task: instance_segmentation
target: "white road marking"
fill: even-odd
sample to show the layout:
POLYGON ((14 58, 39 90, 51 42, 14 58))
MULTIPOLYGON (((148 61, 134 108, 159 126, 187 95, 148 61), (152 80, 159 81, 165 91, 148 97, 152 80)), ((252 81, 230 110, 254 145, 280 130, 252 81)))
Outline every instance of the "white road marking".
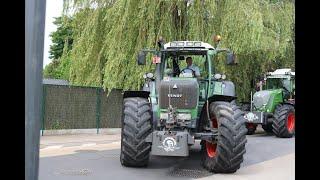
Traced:
POLYGON ((89 143, 85 144, 82 144, 81 147, 95 146, 97 144, 95 143, 89 143))
POLYGON ((54 146, 50 146, 40 149, 41 150, 55 149, 59 149, 63 147, 62 145, 58 145, 54 146))
POLYGON ((111 144, 121 144, 121 141, 114 141, 116 142, 112 142, 111 144))

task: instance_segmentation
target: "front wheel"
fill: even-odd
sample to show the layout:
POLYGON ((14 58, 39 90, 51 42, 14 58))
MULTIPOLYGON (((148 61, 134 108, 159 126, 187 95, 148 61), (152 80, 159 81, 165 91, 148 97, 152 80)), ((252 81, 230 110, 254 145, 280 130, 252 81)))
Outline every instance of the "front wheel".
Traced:
POLYGON ((147 99, 138 97, 133 97, 124 99, 124 104, 123 109, 124 107, 121 137, 121 149, 120 160, 121 164, 125 166, 138 167, 145 166, 148 164, 149 156, 151 148, 151 144, 146 142, 145 141, 146 137, 152 132, 151 111, 150 104, 147 99))
POLYGON ((237 171, 240 167, 240 165, 243 161, 243 156, 246 151, 245 149, 245 145, 247 141, 246 136, 247 131, 245 125, 245 121, 243 117, 243 112, 234 104, 227 102, 223 102, 214 102, 210 104, 210 115, 213 127, 218 129, 218 134, 217 141, 215 142, 204 141, 202 144, 202 165, 208 170, 212 172, 219 173, 233 173, 237 171))
POLYGON ((280 104, 276 107, 274 115, 273 126, 272 124, 274 134, 278 137, 283 138, 291 138, 295 133, 295 110, 294 106, 287 104, 280 104))

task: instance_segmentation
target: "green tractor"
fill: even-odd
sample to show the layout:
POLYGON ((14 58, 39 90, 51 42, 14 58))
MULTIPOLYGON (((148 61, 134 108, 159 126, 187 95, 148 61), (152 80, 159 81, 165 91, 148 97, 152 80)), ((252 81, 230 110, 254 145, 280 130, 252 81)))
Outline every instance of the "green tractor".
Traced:
POLYGON ((220 37, 215 35, 216 48, 210 45, 210 44, 198 41, 176 41, 165 43, 161 37, 158 42, 159 49, 155 50, 146 49, 139 52, 138 57, 138 65, 145 65, 147 52, 152 54, 152 62, 155 66, 155 73, 144 73, 145 83, 140 91, 125 91, 123 96, 124 100, 123 109, 120 162, 123 166, 136 167, 147 166, 150 155, 163 156, 176 156, 185 157, 189 156, 190 147, 195 144, 195 140, 199 140, 201 145, 202 165, 211 172, 220 173, 235 173, 243 161, 243 156, 245 152, 246 136, 247 130, 245 126, 244 114, 235 103, 236 96, 234 84, 230 81, 225 80, 226 76, 215 72, 214 67, 214 58, 218 53, 225 52, 226 56, 226 63, 230 65, 236 64, 235 55, 228 49, 218 48, 220 37), (184 59, 191 59, 198 65, 199 72, 187 65, 184 59))
POLYGON ((257 125, 261 124, 264 130, 269 133, 274 133, 277 137, 286 138, 290 138, 294 135, 295 131, 295 72, 292 72, 291 69, 278 69, 273 72, 270 72, 265 75, 264 82, 261 86, 261 91, 255 92, 253 96, 251 91, 251 101, 246 103, 242 103, 241 108, 245 113, 244 117, 246 120, 246 126, 248 130, 248 135, 254 134, 257 127, 257 125))

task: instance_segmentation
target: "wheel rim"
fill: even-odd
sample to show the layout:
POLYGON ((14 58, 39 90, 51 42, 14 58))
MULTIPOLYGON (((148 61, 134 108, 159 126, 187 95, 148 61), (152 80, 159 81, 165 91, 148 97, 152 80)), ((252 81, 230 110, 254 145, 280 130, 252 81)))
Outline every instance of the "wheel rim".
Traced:
POLYGON ((211 142, 206 141, 206 147, 207 153, 210 158, 212 158, 216 156, 216 150, 217 144, 209 143, 211 142))
POLYGON ((255 125, 252 123, 248 123, 247 126, 250 130, 251 129, 255 128, 255 125))
POLYGON ((289 132, 292 132, 294 130, 295 126, 295 116, 293 112, 291 112, 288 114, 287 121, 287 128, 289 132))
POLYGON ((217 119, 214 117, 211 118, 213 128, 218 128, 218 126, 217 119))
MULTIPOLYGON (((210 142, 206 141, 206 147, 207 155, 211 158, 215 157, 216 155, 216 151, 217 145, 216 143, 214 144, 210 142)), ((218 125, 217 120, 215 116, 214 115, 211 119, 213 128, 218 128, 218 125)))

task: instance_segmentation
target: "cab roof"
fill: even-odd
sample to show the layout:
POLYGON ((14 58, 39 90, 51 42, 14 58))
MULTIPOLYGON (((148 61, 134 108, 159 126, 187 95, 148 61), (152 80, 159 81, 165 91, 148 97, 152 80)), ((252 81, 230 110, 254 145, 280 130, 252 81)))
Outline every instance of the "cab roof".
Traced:
POLYGON ((164 49, 167 50, 171 49, 180 50, 188 50, 186 49, 195 50, 199 49, 208 50, 214 50, 215 48, 211 45, 207 43, 200 41, 171 41, 173 42, 169 42, 165 44, 164 45, 164 49))
POLYGON ((283 68, 285 69, 278 69, 273 72, 269 72, 268 75, 290 75, 295 76, 295 72, 292 72, 291 69, 287 68, 283 68))

